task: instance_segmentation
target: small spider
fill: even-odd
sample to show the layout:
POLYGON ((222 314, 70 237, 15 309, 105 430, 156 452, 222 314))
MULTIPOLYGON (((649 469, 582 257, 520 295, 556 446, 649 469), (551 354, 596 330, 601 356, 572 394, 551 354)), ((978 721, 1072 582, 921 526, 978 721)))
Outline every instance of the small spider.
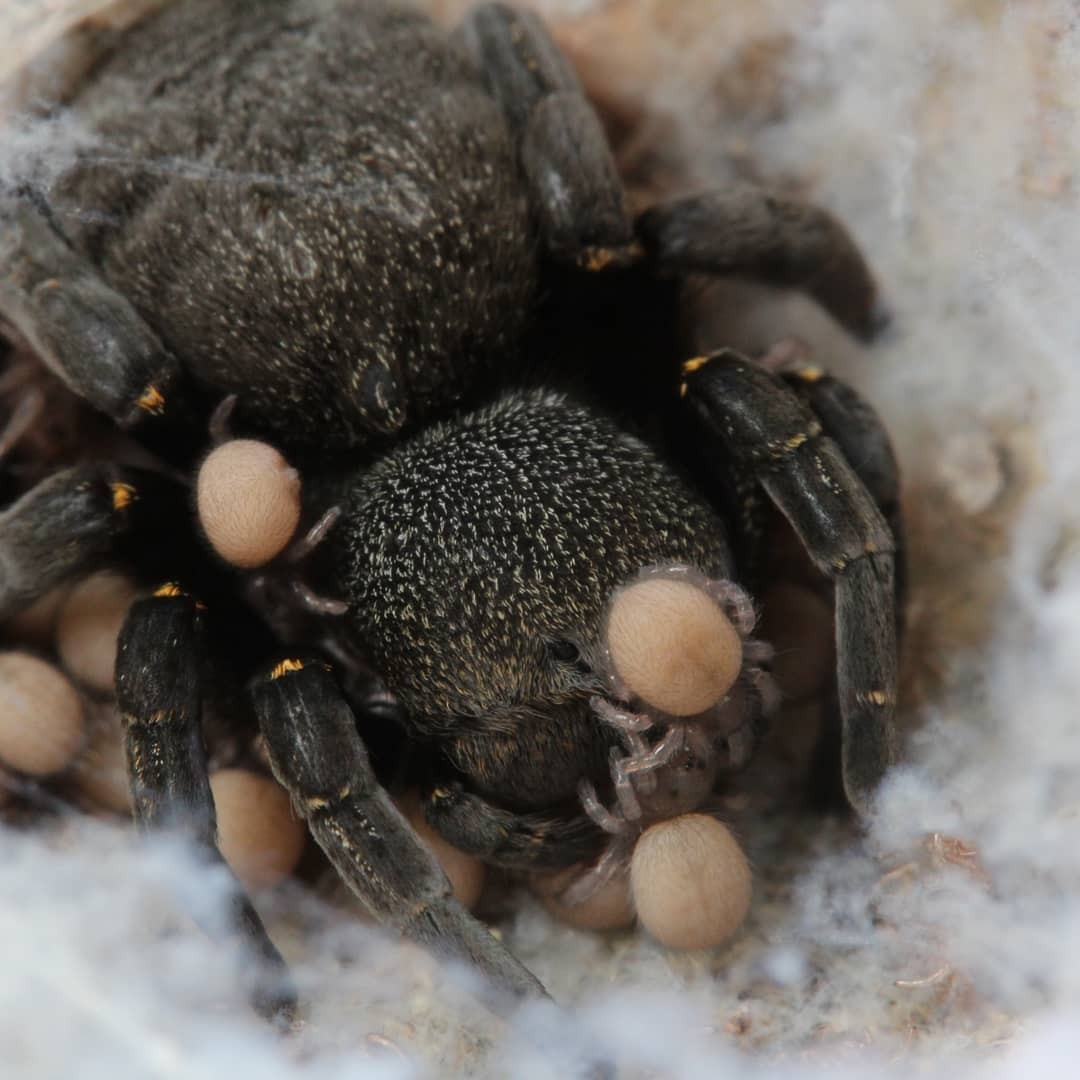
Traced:
MULTIPOLYGON (((273 768, 333 866, 376 916, 415 940, 479 967, 498 1006, 544 992, 534 977, 452 897, 445 878, 383 786, 420 786, 428 822, 459 849, 517 871, 587 863, 603 855, 608 802, 625 822, 708 800, 711 772, 744 760, 769 700, 766 648, 748 638, 775 506, 789 521, 818 568, 835 583, 838 722, 845 793, 863 813, 894 756, 897 476, 887 437, 874 414, 844 386, 811 367, 775 372, 728 350, 684 363, 683 289, 691 275, 747 274, 804 290, 857 335, 877 326, 876 286, 856 245, 828 213, 750 187, 703 193, 656 205, 632 219, 600 125, 569 66, 536 16, 485 2, 449 35, 414 9, 381 0, 180 0, 118 36, 64 104, 89 136, 53 181, 0 197, 0 314, 71 389, 155 456, 87 463, 51 476, 22 496, 0 517, 0 614, 19 609, 55 584, 110 561, 164 585, 132 608, 121 637, 115 675, 138 819, 145 828, 184 828, 209 861, 219 861, 202 734, 208 714, 257 725, 273 768), (707 703, 679 708, 627 680, 606 615, 613 596, 644 567, 685 567, 741 644, 707 703), (688 757, 704 761, 698 782, 678 780, 674 807, 653 804, 688 757), (212 425, 218 446, 192 480, 212 425)), ((296 999, 280 956, 239 885, 231 920, 260 966, 255 1005, 268 1016, 288 1015, 296 999)))
POLYGON ((763 722, 779 705, 779 694, 766 667, 772 659, 772 646, 749 637, 757 620, 751 597, 733 581, 709 581, 691 566, 648 567, 632 582, 615 592, 604 622, 604 668, 607 674, 608 696, 594 696, 590 703, 598 719, 618 731, 626 750, 611 749, 611 774, 617 808, 614 812, 603 805, 591 780, 583 778, 578 789, 586 814, 613 838, 596 864, 564 890, 562 901, 571 905, 585 901, 603 888, 614 874, 625 871, 635 841, 650 824, 699 809, 712 797, 721 767, 739 768, 749 760, 760 736, 763 722), (614 705, 612 700, 640 702, 640 710, 631 711, 614 705))

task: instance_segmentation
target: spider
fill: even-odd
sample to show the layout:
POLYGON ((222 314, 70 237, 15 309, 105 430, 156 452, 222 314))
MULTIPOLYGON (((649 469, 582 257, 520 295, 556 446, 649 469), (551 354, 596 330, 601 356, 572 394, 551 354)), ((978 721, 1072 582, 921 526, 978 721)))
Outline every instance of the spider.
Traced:
MULTIPOLYGON (((0 313, 73 391, 153 453, 151 463, 91 462, 55 474, 21 497, 0 518, 0 614, 18 609, 59 581, 115 561, 167 584, 133 606, 120 640, 115 677, 138 820, 145 829, 184 828, 211 863, 219 860, 201 729, 228 708, 256 723, 274 770, 339 875, 379 918, 409 937, 479 967, 497 1003, 544 994, 537 980, 450 895, 446 880, 383 788, 404 772, 422 784, 427 819, 458 848, 515 870, 589 863, 605 850, 604 806, 630 807, 647 789, 627 780, 626 761, 672 769, 662 709, 643 727, 619 718, 642 708, 606 668, 603 620, 612 595, 647 567, 686 567, 735 603, 730 617, 745 637, 777 508, 834 587, 843 790, 861 814, 894 756, 897 475, 887 437, 873 412, 842 384, 808 365, 774 369, 728 350, 686 361, 681 306, 692 276, 746 274, 806 291, 854 334, 870 337, 879 321, 876 283, 847 231, 825 212, 751 187, 700 193, 653 206, 632 219, 597 117, 538 17, 501 4, 481 4, 449 34, 414 10, 381 0, 180 0, 120 35, 65 103, 91 136, 52 182, 5 193, 0 204, 0 313), (212 430, 217 441, 236 435, 270 444, 300 476, 299 539, 254 571, 239 572, 214 554, 193 515, 191 474, 212 430)), ((714 728, 692 717, 680 729, 716 771, 737 767, 750 751, 767 702, 745 678, 742 698, 714 728)), ((296 1002, 280 956, 238 884, 231 921, 258 961, 255 1007, 274 1018, 296 1002)), ((749 651, 747 664, 767 667, 767 651, 749 651)))

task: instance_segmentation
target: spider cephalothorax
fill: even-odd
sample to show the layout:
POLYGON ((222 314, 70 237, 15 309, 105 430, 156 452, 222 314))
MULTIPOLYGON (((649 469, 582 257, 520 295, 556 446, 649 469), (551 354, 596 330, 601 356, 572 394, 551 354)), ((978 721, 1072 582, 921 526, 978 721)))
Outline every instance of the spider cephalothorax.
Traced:
POLYGON ((752 753, 765 721, 780 699, 768 670, 772 647, 751 637, 757 618, 751 599, 739 585, 726 579, 710 580, 692 566, 680 564, 648 568, 613 594, 604 622, 601 670, 607 673, 606 695, 595 695, 590 702, 597 719, 617 731, 624 746, 610 755, 616 808, 604 808, 590 779, 581 780, 578 788, 587 814, 612 837, 598 864, 567 889, 567 900, 583 900, 597 891, 624 865, 636 840, 650 824, 698 810, 711 800, 721 770, 744 765, 752 753))
MULTIPOLYGON (((846 794, 863 813, 892 757, 895 683, 895 465, 877 418, 847 389, 812 367, 772 369, 727 351, 685 362, 679 285, 688 275, 746 273, 805 289, 856 334, 875 326, 875 283, 846 231, 824 212, 746 187, 654 205, 633 221, 597 119, 539 19, 500 4, 483 4, 450 36, 416 12, 381 0, 180 0, 117 39, 67 103, 89 137, 51 183, 0 199, 0 313, 74 391, 174 467, 88 463, 52 477, 11 505, 0 521, 0 612, 18 609, 53 584, 108 561, 182 581, 134 605, 121 638, 116 675, 139 820, 185 827, 215 860, 214 815, 199 727, 205 701, 243 683, 272 766, 340 875, 375 913, 410 936, 473 962, 513 997, 542 992, 535 980, 450 894, 444 877, 379 783, 392 775, 421 787, 428 821, 463 850, 516 870, 589 863, 605 850, 607 814, 630 826, 708 804, 713 778, 745 759, 770 700, 768 648, 751 637, 770 502, 787 517, 818 569, 835 582, 838 698, 846 794), (701 650, 732 669, 692 705, 619 665, 628 648, 605 620, 620 589, 654 567, 687 580, 726 622, 713 624, 734 650, 701 650), (371 670, 401 703, 402 725, 388 741, 365 708, 371 670), (196 499, 186 481, 208 432, 260 441, 218 449, 196 499), (214 471, 231 453, 233 485, 266 491, 273 515, 252 517, 214 471), (699 757, 705 781, 695 787, 676 769, 699 757), (665 782, 676 798, 663 808, 656 793, 665 782)), ((239 888, 233 921, 272 977, 261 981, 256 1004, 273 1015, 292 1006, 279 955, 239 888)))

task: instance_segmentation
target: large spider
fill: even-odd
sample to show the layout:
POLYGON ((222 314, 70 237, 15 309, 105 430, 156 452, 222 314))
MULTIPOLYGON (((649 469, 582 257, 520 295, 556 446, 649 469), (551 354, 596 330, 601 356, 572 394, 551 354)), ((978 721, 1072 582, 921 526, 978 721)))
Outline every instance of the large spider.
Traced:
MULTIPOLYGON (((450 895, 445 879, 376 778, 406 771, 423 785, 428 820, 459 848, 513 869, 587 864, 639 816, 659 776, 686 758, 704 759, 705 786, 676 784, 679 811, 702 801, 716 773, 747 758, 766 702, 767 650, 748 640, 774 506, 791 523, 813 561, 835 584, 837 679, 844 791, 862 813, 894 756, 896 471, 886 436, 872 412, 841 384, 807 365, 775 370, 729 351, 685 362, 680 306, 689 275, 747 274, 805 290, 857 335, 874 331, 876 286, 847 232, 823 211, 748 188, 708 192, 653 206, 632 221, 598 121, 539 19, 500 4, 482 4, 449 36, 417 12, 380 0, 181 0, 121 36, 66 103, 94 137, 48 188, 28 188, 0 202, 0 313, 78 395, 152 450, 164 467, 93 462, 56 474, 23 496, 0 518, 0 614, 25 605, 57 582, 112 560, 175 581, 134 605, 121 638, 115 678, 139 820, 147 827, 182 826, 217 860, 201 723, 218 701, 248 701, 276 772, 339 874, 376 915, 408 936, 476 964, 499 993, 543 994, 534 977, 450 895), (674 716, 611 670, 605 618, 613 595, 644 571, 699 580, 746 645, 718 710, 674 716), (301 539, 256 573, 240 576, 199 541, 187 473, 212 429, 270 442, 302 476, 301 539), (392 731, 379 686, 401 703, 402 729, 392 731)), ((264 966, 255 1004, 275 1016, 294 1003, 280 957, 238 885, 233 922, 264 966)))

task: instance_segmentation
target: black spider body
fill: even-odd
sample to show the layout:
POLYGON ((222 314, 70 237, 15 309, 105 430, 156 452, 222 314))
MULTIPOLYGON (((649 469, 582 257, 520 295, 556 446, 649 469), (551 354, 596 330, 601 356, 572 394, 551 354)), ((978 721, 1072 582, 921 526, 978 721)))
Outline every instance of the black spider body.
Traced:
POLYGON ((420 13, 387 3, 210 3, 181 3, 131 33, 81 90, 74 104, 93 134, 90 146, 50 190, 51 212, 72 243, 91 257, 109 283, 128 298, 182 365, 208 392, 238 394, 237 422, 291 448, 321 454, 366 448, 460 402, 519 341, 531 304, 537 265, 526 197, 505 123, 464 52, 420 13))
MULTIPOLYGON (((590 333, 585 316, 549 330, 543 353, 524 339, 543 319, 531 313, 541 273, 540 246, 507 125, 463 50, 420 14, 389 3, 260 5, 184 3, 130 34, 78 93, 75 105, 94 134, 90 146, 49 191, 50 212, 71 243, 91 257, 110 286, 127 297, 203 393, 238 395, 234 423, 333 473, 440 416, 523 384, 570 385, 580 397, 596 396, 571 370, 590 333), (211 129, 203 102, 221 103, 211 129)), ((608 593, 644 565, 685 561, 721 578, 734 576, 722 522, 641 443, 576 405, 514 399, 463 424, 439 429, 367 472, 344 469, 343 519, 320 553, 327 590, 351 605, 341 646, 368 659, 402 699, 416 732, 445 735, 449 760, 493 795, 530 808, 573 799, 582 773, 603 773, 610 739, 596 726, 583 691, 598 689, 549 655, 548 643, 571 639, 587 652, 594 647, 608 593), (535 753, 500 757, 498 777, 482 745, 495 734, 535 753), (411 477, 381 500, 371 494, 390 474, 411 477), (522 631, 490 633, 506 619, 522 631)), ((641 388, 627 381, 613 406, 631 426, 641 388)), ((623 314, 618 335, 642 348, 639 318, 623 314)), ((651 296, 648 312, 669 328, 660 297, 651 296)), ((668 348, 667 379, 675 378, 677 349, 668 348)), ((608 350, 628 356, 606 329, 608 350)))
MULTIPOLYGON (((236 396, 231 425, 278 445, 301 467, 309 522, 336 506, 341 513, 304 564, 314 588, 348 607, 344 614, 286 613, 259 595, 286 658, 253 682, 251 702, 274 767, 342 876, 376 913, 414 938, 466 957, 513 994, 539 992, 536 981, 450 897, 445 880, 380 788, 368 756, 361 673, 372 667, 399 700, 429 819, 453 842, 490 861, 517 868, 566 865, 595 857, 606 840, 581 792, 633 794, 618 760, 628 737, 594 701, 613 692, 603 664, 602 619, 612 591, 648 566, 682 566, 740 596, 758 582, 765 503, 778 506, 836 589, 838 681, 846 793, 864 811, 893 754, 895 465, 878 421, 850 391, 813 367, 774 370, 727 351, 689 362, 680 335, 681 290, 688 275, 746 273, 805 289, 856 334, 873 329, 875 286, 856 246, 828 214, 751 189, 705 193, 654 207, 632 221, 598 121, 540 21, 500 4, 482 4, 451 36, 411 9, 378 0, 180 0, 122 37, 69 100, 90 138, 49 188, 0 197, 0 309, 75 392, 166 456, 183 462, 221 398, 236 396)), ((206 558, 184 523, 188 494, 156 471, 93 463, 60 474, 26 494, 0 518, 0 609, 18 608, 55 582, 113 558, 161 553, 212 591, 208 609, 172 586, 135 606, 121 639, 116 678, 141 821, 184 821, 210 859, 218 858, 199 725, 207 684, 200 644, 216 604, 251 615, 240 589, 200 573, 206 558)), ((734 723, 696 739, 711 767, 745 758, 763 707, 749 642, 734 723)), ((237 891, 235 926, 272 972, 281 962, 247 900, 237 891)), ((652 769, 673 744, 658 732, 633 752, 652 769)), ((256 997, 269 1014, 289 1005, 291 991, 272 981, 256 997)), ((226 639, 224 669, 253 641, 226 639)))

